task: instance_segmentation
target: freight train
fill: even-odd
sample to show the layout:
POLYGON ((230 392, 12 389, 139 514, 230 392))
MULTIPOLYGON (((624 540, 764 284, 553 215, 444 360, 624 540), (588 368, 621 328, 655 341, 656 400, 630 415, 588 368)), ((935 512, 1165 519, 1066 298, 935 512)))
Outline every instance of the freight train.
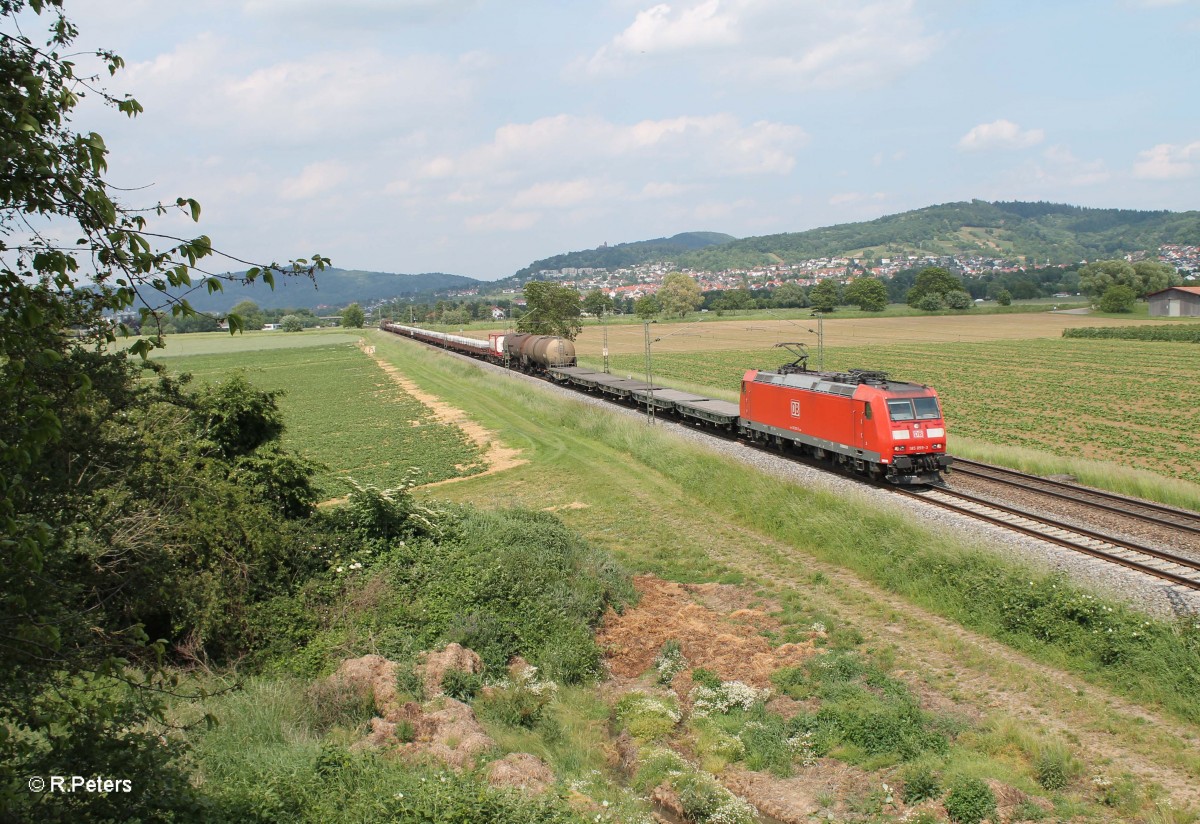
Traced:
POLYGON ((578 367, 573 343, 563 338, 522 334, 491 334, 487 340, 436 332, 384 321, 381 329, 530 373, 592 393, 599 394, 706 428, 716 429, 746 440, 802 454, 875 479, 903 485, 938 483, 953 461, 946 451, 946 432, 938 394, 929 386, 890 379, 884 372, 861 370, 842 372, 809 371, 803 345, 786 343, 799 357, 774 371, 750 369, 743 376, 738 404, 578 367))

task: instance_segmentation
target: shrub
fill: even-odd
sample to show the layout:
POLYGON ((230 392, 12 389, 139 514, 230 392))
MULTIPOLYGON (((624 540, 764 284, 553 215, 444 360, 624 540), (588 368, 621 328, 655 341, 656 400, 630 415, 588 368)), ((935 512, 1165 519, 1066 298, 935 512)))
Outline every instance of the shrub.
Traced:
POLYGON ((658 673, 657 678, 659 684, 664 685, 670 684, 677 674, 687 668, 688 663, 682 652, 678 641, 671 639, 664 643, 655 661, 655 667, 658 673))
POLYGON ((1109 339, 1168 342, 1183 342, 1200 343, 1200 324, 1164 324, 1158 325, 1107 327, 1084 327, 1064 329, 1062 334, 1064 338, 1109 339))
POLYGON ((926 766, 919 765, 911 768, 903 774, 904 785, 902 794, 903 802, 910 805, 919 803, 922 801, 939 798, 942 792, 939 779, 936 773, 926 766))
POLYGON ((1035 779, 1044 789, 1055 791, 1065 789, 1081 771, 1081 766, 1068 749, 1061 745, 1049 745, 1041 748, 1034 761, 1035 779))
POLYGON ((441 684, 444 693, 450 697, 465 702, 470 701, 482 688, 483 680, 481 675, 457 669, 449 669, 444 672, 441 684))
POLYGON ((1102 312, 1111 313, 1127 313, 1132 311, 1137 296, 1133 289, 1125 285, 1114 284, 1106 289, 1099 301, 1099 307, 1102 312))
POLYGON ((545 710, 553 698, 553 690, 537 690, 524 683, 519 683, 505 688, 490 690, 475 702, 475 709, 481 717, 509 725, 532 729, 538 726, 545 718, 545 710))
POLYGON ((310 727, 316 732, 325 733, 336 727, 356 728, 370 720, 375 714, 374 698, 367 692, 362 691, 352 685, 337 679, 316 681, 304 692, 309 712, 310 727))
POLYGON ((936 293, 930 293, 920 298, 915 307, 923 311, 937 311, 946 308, 941 295, 936 293))
POLYGON ((975 305, 969 293, 962 291, 951 291, 946 294, 944 298, 945 303, 948 308, 956 310, 963 310, 972 308, 975 305))
POLYGON ((985 782, 976 778, 959 777, 953 783, 943 803, 952 822, 959 824, 978 824, 984 819, 995 815, 997 806, 994 794, 985 782))
POLYGON ((643 692, 631 692, 619 700, 615 709, 616 716, 634 738, 645 741, 651 741, 665 738, 671 734, 681 719, 681 715, 672 698, 651 696, 643 692))

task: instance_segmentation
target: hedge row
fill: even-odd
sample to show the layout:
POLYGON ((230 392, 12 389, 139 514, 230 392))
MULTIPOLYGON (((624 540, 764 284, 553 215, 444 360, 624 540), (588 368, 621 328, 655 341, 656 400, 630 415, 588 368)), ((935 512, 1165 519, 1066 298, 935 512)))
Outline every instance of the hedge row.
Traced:
POLYGON ((1145 341, 1156 341, 1200 343, 1200 324, 1167 324, 1163 325, 1127 327, 1083 327, 1063 330, 1063 338, 1110 339, 1145 341))

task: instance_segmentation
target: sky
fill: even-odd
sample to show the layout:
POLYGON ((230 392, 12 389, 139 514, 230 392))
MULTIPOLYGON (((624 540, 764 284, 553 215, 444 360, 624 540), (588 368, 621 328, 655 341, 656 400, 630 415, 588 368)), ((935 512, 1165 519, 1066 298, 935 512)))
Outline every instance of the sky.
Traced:
POLYGON ((192 196, 203 206, 199 226, 170 215, 154 225, 167 233, 208 234, 219 249, 257 263, 323 254, 341 268, 404 273, 439 271, 491 280, 553 254, 692 231, 719 231, 740 237, 817 228, 958 200, 1042 200, 1105 208, 1190 210, 1200 208, 1200 111, 1194 91, 1200 65, 1200 0, 1007 0, 596 0, 592 2, 502 0, 66 0, 66 14, 80 27, 79 49, 111 48, 126 60, 126 69, 103 81, 108 91, 135 96, 146 111, 134 120, 94 104, 80 107, 74 126, 102 134, 110 150, 108 179, 131 207, 192 196))

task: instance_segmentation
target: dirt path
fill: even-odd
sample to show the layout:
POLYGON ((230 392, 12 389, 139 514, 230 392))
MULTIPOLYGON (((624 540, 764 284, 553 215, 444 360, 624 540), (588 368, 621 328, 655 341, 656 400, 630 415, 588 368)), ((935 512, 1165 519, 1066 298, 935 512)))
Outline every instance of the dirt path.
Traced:
POLYGON ((465 412, 420 389, 417 385, 403 375, 390 363, 375 353, 375 348, 362 339, 358 346, 399 386, 408 394, 429 408, 439 422, 459 428, 483 451, 482 459, 488 468, 480 473, 426 484, 424 488, 434 487, 496 473, 529 463, 521 455, 520 451, 503 445, 496 434, 486 429, 468 417, 465 412))

